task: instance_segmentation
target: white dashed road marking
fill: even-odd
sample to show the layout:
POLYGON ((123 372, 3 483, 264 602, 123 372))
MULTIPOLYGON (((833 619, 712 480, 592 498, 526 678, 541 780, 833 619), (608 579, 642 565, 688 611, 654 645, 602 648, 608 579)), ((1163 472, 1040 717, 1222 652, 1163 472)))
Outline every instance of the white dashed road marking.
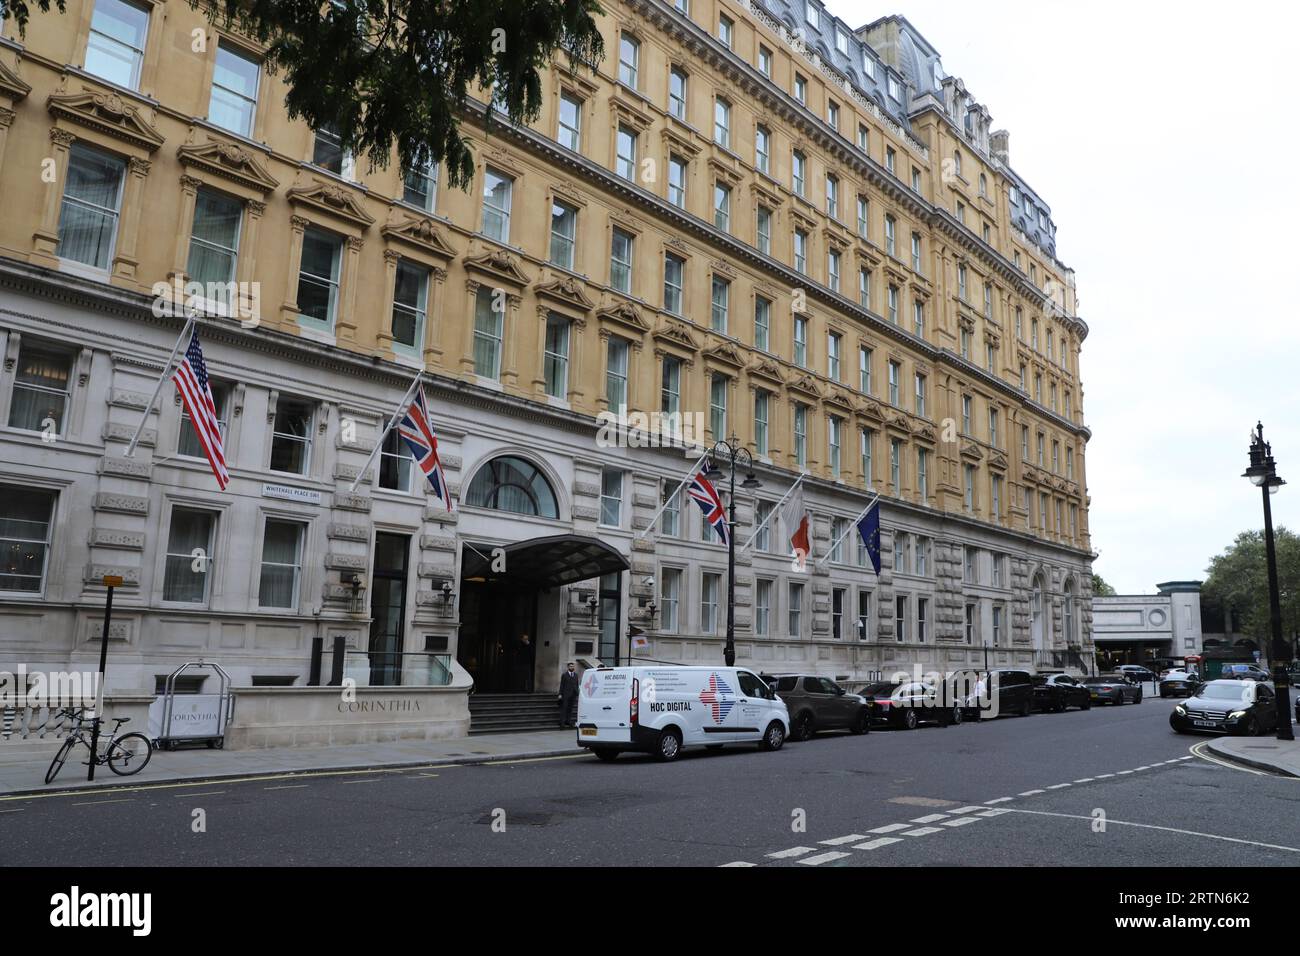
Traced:
POLYGON ((986 801, 985 800, 985 805, 992 805, 1000 803, 1012 801, 1015 798, 1011 797, 1001 797, 986 801))
POLYGON ((996 808, 984 810, 978 814, 981 817, 992 817, 1011 812, 1010 808, 996 808))
POLYGON ((769 858, 780 859, 791 858, 801 856, 813 852, 815 848, 798 846, 790 849, 766 854, 769 858))
POLYGON ((879 834, 884 834, 909 829, 909 824, 890 824, 869 830, 870 833, 879 834))
POLYGON ((755 864, 743 861, 736 861, 720 865, 723 867, 754 867, 755 864))
POLYGON ((1056 785, 1050 786, 1045 789, 1050 790, 1055 790, 1059 789, 1066 788, 1073 784, 1067 783, 1062 783, 1056 785))
POLYGON ((959 815, 971 813, 984 809, 982 805, 975 805, 971 806, 960 807, 950 812, 954 814, 959 815))
POLYGON ((855 845, 853 848, 859 850, 875 850, 890 844, 904 842, 900 838, 890 837, 881 837, 870 841, 855 845))
POLYGON ((833 851, 820 854, 813 857, 809 857, 798 860, 800 864, 815 866, 828 862, 848 857, 852 854, 833 851))
POLYGON ((1046 791, 1043 789, 1032 789, 1018 794, 1019 796, 1024 797, 1040 794, 1046 791))
POLYGON ((915 837, 923 836, 939 832, 944 832, 939 828, 926 826, 911 830, 905 830, 903 833, 904 836, 915 837))
POLYGON ((949 820, 943 822, 941 826, 953 827, 957 827, 977 822, 979 822, 978 818, 973 816, 968 816, 949 820))
POLYGON ((912 823, 921 824, 930 824, 944 819, 949 815, 945 814, 931 814, 910 820, 912 823))
POLYGON ((819 841, 822 845, 837 846, 852 842, 866 839, 865 835, 859 834, 852 834, 847 836, 819 841))
POLYGON ((1081 784, 1091 782, 1095 779, 1091 777, 1086 777, 1076 780, 1072 782, 1076 784, 1081 784))

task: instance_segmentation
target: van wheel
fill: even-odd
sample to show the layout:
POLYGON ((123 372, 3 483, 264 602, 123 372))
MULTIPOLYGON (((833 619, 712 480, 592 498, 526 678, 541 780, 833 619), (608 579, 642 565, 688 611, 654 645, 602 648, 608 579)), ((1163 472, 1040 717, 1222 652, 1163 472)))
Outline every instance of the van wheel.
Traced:
POLYGON ((602 761, 607 762, 611 762, 617 758, 619 751, 605 748, 594 749, 595 755, 602 761))
POLYGON ((681 738, 679 732, 673 728, 668 728, 660 733, 656 756, 660 761, 669 762, 677 759, 681 749, 681 738))
POLYGON ((760 744, 760 749, 767 751, 775 751, 781 749, 785 741, 786 737, 784 728, 779 721, 772 721, 766 730, 760 744))
POLYGON ((909 708, 905 710, 903 721, 903 725, 906 730, 914 730, 918 725, 919 719, 915 709, 909 708))
POLYGON ((864 709, 858 715, 850 728, 850 732, 855 735, 862 735, 868 733, 869 729, 870 717, 869 712, 864 709))
POLYGON ((1091 702, 1091 697, 1085 699, 1081 705, 1081 710, 1090 710, 1092 705, 1091 702))
POLYGON ((796 719, 792 736, 794 740, 802 742, 810 740, 816 734, 811 713, 803 713, 796 719))

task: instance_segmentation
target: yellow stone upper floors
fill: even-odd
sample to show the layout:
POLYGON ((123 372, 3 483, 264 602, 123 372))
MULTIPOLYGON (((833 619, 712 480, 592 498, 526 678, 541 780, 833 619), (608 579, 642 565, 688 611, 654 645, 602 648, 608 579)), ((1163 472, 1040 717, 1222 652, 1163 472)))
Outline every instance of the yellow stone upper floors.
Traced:
MULTIPOLYGON (((238 281, 258 289, 260 324, 592 414, 625 404, 630 410, 699 412, 716 438, 735 432, 767 461, 1088 547, 1081 395, 1077 382, 1079 329, 1062 302, 1046 304, 991 245, 925 203, 795 110, 762 111, 759 98, 709 90, 709 67, 678 43, 676 59, 693 70, 685 105, 673 106, 669 60, 654 71, 650 47, 671 53, 666 34, 642 34, 636 76, 619 78, 626 24, 616 14, 602 21, 612 58, 598 71, 554 69, 544 111, 529 131, 469 124, 479 169, 469 192, 438 186, 436 169, 416 177, 351 161, 329 138, 283 117, 283 88, 260 68, 245 70, 246 98, 239 97, 239 64, 256 67, 256 53, 242 38, 216 31, 188 7, 153 5, 137 58, 126 73, 94 29, 97 4, 85 2, 64 20, 37 18, 24 46, 0 47, 0 186, 6 210, 0 244, 9 256, 146 292, 160 281, 238 281), (759 125, 767 126, 767 159, 754 152, 759 125), (701 131, 688 121, 700 112, 713 123, 701 131), (166 76, 162 101, 136 91, 156 89, 166 76), (672 158, 686 161, 675 181, 672 158)), ((865 140, 922 162, 924 150, 885 122, 875 122, 865 140)))

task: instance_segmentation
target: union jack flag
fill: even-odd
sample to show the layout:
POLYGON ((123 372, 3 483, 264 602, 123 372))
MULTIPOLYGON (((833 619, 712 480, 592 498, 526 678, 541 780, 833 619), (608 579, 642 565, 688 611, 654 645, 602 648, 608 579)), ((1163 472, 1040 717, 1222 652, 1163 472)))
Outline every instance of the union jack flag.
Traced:
POLYGON ((723 722, 735 702, 731 697, 734 691, 714 673, 710 675, 708 687, 700 692, 699 699, 706 708, 711 708, 713 720, 719 725, 723 722))
POLYGON ((178 389, 200 445, 203 449, 220 489, 224 490, 230 480, 224 456, 223 441, 214 398, 209 382, 204 358, 195 329, 192 333, 184 358, 173 375, 173 379, 178 389))
POLYGON ((411 451, 415 462, 427 478, 436 496, 443 501, 449 512, 454 510, 437 450, 437 439, 431 426, 423 386, 419 386, 416 391, 398 427, 399 434, 411 451))
POLYGON ((723 544, 727 544, 729 540, 729 529, 725 509, 718 491, 705 476, 706 465, 702 465, 700 470, 693 476, 688 488, 688 494, 699 506, 704 514, 706 522, 712 526, 723 544))

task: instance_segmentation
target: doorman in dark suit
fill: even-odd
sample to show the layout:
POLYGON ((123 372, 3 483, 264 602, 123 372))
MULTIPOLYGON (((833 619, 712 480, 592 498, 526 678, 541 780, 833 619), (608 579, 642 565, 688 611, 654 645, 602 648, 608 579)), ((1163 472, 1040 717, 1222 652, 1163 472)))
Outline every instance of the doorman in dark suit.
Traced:
POLYGON ((577 707, 579 692, 579 681, 574 662, 569 662, 566 671, 562 674, 559 690, 559 701, 561 709, 560 725, 564 727, 575 726, 577 719, 577 707))

